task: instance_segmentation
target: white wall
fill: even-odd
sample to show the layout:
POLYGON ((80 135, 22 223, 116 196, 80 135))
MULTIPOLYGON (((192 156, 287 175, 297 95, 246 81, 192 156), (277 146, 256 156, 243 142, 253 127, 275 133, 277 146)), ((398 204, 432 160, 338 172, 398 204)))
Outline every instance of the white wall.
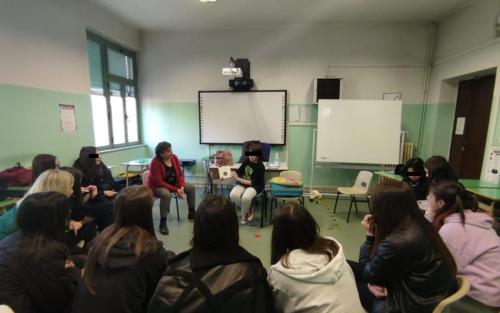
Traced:
POLYGON ((0 66, 0 84, 6 84, 24 86, 82 94, 89 94, 90 84, 86 45, 86 31, 87 27, 124 45, 135 50, 139 50, 139 37, 137 29, 84 1, 72 0, 0 0, 0 45, 1 49, 0 66))
MULTIPOLYGON (((430 84, 430 92, 429 101, 430 105, 441 103, 456 103, 459 81, 464 79, 468 76, 485 72, 496 73, 496 79, 492 107, 488 127, 488 131, 482 175, 485 174, 489 146, 500 145, 500 138, 494 138, 495 132, 500 125, 494 126, 497 124, 500 95, 500 39, 495 37, 495 27, 496 17, 500 12, 500 0, 476 0, 460 11, 446 18, 438 24, 437 29, 434 54, 433 67, 430 84)), ((449 148, 451 141, 451 133, 449 133, 450 142, 435 142, 434 145, 445 145, 449 148)))
POLYGON ((221 76, 221 68, 227 66, 230 56, 250 58, 251 63, 251 74, 258 89, 287 89, 289 93, 289 102, 299 104, 312 103, 312 80, 316 77, 331 76, 344 77, 344 97, 360 99, 381 99, 383 92, 402 92, 404 103, 421 103, 425 68, 425 57, 428 28, 426 24, 339 24, 321 27, 289 27, 268 29, 191 32, 144 32, 139 66, 143 74, 140 78, 142 103, 161 102, 197 102, 197 90, 224 90, 228 88, 228 77, 221 76))

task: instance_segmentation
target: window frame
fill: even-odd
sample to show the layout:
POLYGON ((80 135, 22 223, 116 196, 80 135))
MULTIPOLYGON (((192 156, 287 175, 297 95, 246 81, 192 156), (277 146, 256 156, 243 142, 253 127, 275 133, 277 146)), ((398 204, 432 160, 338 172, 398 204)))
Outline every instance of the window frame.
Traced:
MULTIPOLYGON (((101 71, 103 86, 103 95, 106 101, 108 126, 108 137, 109 145, 101 146, 96 147, 102 150, 107 150, 133 146, 142 144, 141 123, 141 108, 139 99, 138 82, 137 59, 136 53, 87 30, 87 35, 86 39, 94 42, 98 44, 101 58, 101 71), (111 91, 110 84, 115 83, 120 85, 120 94, 123 100, 122 101, 124 116, 123 120, 124 126, 125 143, 117 144, 114 143, 113 124, 111 106, 111 91), (113 74, 109 72, 108 55, 107 49, 111 49, 132 59, 133 78, 129 79, 113 74), (128 134, 126 102, 126 86, 131 86, 135 91, 137 127, 137 141, 128 142, 128 134)), ((92 84, 90 94, 92 95, 92 84)), ((95 141, 95 133, 94 138, 95 141)))

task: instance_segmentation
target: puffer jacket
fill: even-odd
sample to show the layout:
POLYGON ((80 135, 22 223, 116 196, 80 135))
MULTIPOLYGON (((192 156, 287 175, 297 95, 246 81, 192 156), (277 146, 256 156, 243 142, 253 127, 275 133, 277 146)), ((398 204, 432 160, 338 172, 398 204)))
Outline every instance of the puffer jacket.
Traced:
POLYGON ((169 313, 173 312, 186 313, 210 312, 225 313, 262 313, 273 312, 272 293, 267 281, 267 274, 259 259, 255 257, 239 246, 229 250, 205 251, 195 246, 190 250, 184 252, 173 258, 158 285, 149 305, 148 313, 169 313))
POLYGON ((407 219, 394 231, 381 241, 375 254, 371 258, 371 252, 375 237, 368 236, 360 251, 360 262, 364 269, 363 274, 365 280, 369 283, 386 287, 388 291, 387 303, 387 312, 416 313, 430 313, 440 301, 455 291, 456 287, 455 273, 442 259, 435 244, 431 239, 430 234, 433 230, 430 225, 423 224, 411 219, 407 219))

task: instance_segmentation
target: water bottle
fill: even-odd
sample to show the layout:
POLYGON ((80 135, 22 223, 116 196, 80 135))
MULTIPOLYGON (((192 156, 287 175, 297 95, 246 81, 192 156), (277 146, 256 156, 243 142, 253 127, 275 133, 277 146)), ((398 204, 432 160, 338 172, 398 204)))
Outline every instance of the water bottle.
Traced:
POLYGON ((278 153, 275 153, 274 161, 273 165, 279 167, 280 164, 279 157, 278 153))

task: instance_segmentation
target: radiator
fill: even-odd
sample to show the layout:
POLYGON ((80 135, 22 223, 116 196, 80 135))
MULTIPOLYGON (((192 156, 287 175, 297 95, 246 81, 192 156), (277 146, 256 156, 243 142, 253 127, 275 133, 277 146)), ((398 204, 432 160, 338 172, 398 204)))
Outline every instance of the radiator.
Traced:
POLYGON ((404 164, 414 156, 415 143, 404 143, 403 150, 402 160, 402 164, 404 164))

